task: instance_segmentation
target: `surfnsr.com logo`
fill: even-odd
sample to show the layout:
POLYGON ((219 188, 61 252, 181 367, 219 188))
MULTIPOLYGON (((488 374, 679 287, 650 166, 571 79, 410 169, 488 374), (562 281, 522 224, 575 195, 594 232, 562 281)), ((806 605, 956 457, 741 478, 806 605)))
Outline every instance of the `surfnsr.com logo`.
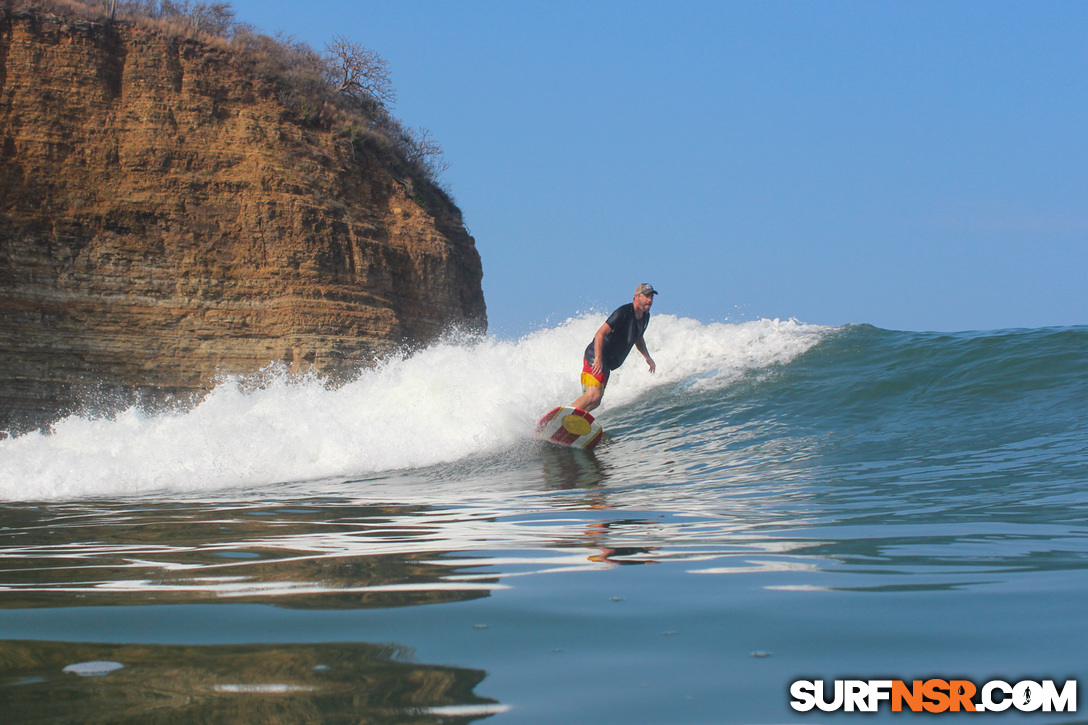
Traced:
POLYGON ((822 680, 797 680, 790 686, 791 706, 795 711, 808 712, 816 708, 822 711, 875 712, 886 703, 893 712, 909 711, 934 713, 955 712, 1000 712, 1012 709, 1024 712, 1075 712, 1077 707, 1077 682, 1069 679, 1059 687, 1053 680, 1024 680, 1013 684, 1000 680, 992 680, 980 686, 966 680, 933 679, 907 681, 899 680, 835 680, 829 689, 822 680))

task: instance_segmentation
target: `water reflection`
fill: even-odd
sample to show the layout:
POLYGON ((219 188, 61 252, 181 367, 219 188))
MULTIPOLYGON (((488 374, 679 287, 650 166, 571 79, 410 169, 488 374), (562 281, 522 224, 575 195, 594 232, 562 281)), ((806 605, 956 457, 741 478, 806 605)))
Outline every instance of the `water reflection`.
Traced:
POLYGON ((481 523, 473 516, 415 506, 384 507, 348 505, 301 507, 233 505, 198 506, 97 506, 0 509, 0 607, 23 607, 229 601, 233 603, 272 602, 280 606, 327 609, 400 606, 471 600, 503 586, 494 578, 468 583, 449 578, 457 572, 441 562, 460 543, 451 530, 471 539, 481 523))
POLYGON ((622 527, 653 525, 659 523, 651 520, 623 520, 619 521, 602 521, 590 523, 585 528, 585 546, 599 552, 588 557, 590 561, 613 565, 654 564, 658 561, 647 557, 661 548, 657 546, 619 546, 611 543, 615 536, 615 531, 622 527))
POLYGON ((115 723, 298 722, 448 723, 467 722, 506 710, 499 702, 473 694, 485 675, 481 670, 413 663, 408 650, 399 646, 351 643, 287 645, 208 646, 126 645, 0 641, 0 693, 6 722, 34 723, 86 721, 89 712, 92 720, 115 723))
POLYGON ((587 488, 603 486, 608 478, 608 470, 593 451, 588 451, 564 448, 549 444, 541 443, 539 452, 542 470, 542 475, 545 487, 550 490, 564 490, 576 488, 587 488))
MULTIPOLYGON (((492 499, 456 505, 368 505, 341 499, 308 499, 275 505, 212 503, 130 505, 102 502, 40 507, 25 505, 0 507, 0 610, 18 608, 212 603, 257 603, 289 608, 320 610, 386 608, 477 600, 516 586, 518 577, 661 562, 695 575, 774 575, 762 584, 769 589, 862 591, 875 592, 955 589, 1006 581, 1024 572, 1084 571, 1088 530, 1053 523, 915 522, 902 510, 886 516, 861 486, 854 495, 860 502, 838 519, 819 516, 821 501, 848 495, 843 489, 802 496, 785 485, 764 487, 762 496, 736 486, 718 488, 719 516, 631 507, 643 491, 595 486, 522 495, 502 507, 492 499)), ((692 485, 672 487, 676 499, 693 499, 692 485)))

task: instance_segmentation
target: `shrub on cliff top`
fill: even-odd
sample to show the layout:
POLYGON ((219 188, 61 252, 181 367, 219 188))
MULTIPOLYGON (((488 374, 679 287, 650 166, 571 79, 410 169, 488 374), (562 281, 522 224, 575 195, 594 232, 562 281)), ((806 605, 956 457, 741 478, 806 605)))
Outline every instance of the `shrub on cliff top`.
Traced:
POLYGON ((16 9, 49 13, 99 22, 121 20, 144 26, 150 25, 173 34, 207 39, 212 38, 228 38, 242 25, 234 21, 234 12, 229 2, 195 2, 191 0, 7 0, 5 4, 16 9))
POLYGON ((386 62, 380 55, 342 36, 333 37, 321 54, 306 44, 281 34, 273 38, 256 32, 252 26, 237 22, 230 2, 203 2, 191 0, 4 0, 0 8, 45 12, 99 22, 126 22, 174 36, 196 39, 236 53, 260 77, 271 83, 279 100, 303 123, 332 130, 338 128, 354 154, 356 146, 368 147, 400 165, 411 176, 431 184, 448 197, 448 191, 438 180, 448 168, 441 148, 426 130, 407 128, 389 113, 396 98, 386 62))

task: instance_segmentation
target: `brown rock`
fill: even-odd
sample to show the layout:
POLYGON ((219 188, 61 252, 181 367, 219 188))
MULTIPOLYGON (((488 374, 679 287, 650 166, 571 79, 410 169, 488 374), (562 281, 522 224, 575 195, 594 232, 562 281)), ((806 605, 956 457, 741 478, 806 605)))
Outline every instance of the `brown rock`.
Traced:
POLYGON ((231 50, 127 24, 105 24, 0 9, 0 428, 26 429, 81 406, 94 391, 155 398, 200 395, 219 373, 250 373, 276 361, 342 379, 400 345, 430 342, 452 324, 486 329, 480 257, 456 207, 429 182, 413 181, 374 151, 348 145, 335 129, 312 128, 292 118, 273 93, 231 50))

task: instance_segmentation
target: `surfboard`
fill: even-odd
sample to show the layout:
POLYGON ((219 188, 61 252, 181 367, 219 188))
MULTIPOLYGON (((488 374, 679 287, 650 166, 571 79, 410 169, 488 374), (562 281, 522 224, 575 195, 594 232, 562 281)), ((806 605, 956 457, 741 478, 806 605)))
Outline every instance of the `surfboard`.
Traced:
POLYGON ((584 410, 568 406, 560 406, 545 414, 537 424, 536 433, 540 439, 557 445, 590 450, 600 442, 603 432, 590 413, 584 410))

